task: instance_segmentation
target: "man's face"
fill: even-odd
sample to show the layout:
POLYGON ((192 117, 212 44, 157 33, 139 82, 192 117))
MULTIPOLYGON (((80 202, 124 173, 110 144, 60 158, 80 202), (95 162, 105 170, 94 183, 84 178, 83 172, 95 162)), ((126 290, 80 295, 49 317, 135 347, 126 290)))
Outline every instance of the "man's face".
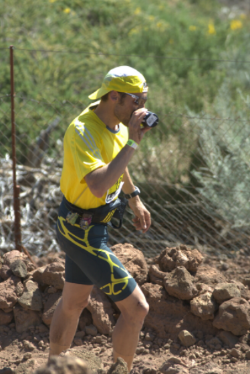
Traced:
POLYGON ((145 103, 147 99, 147 93, 123 94, 118 93, 119 96, 117 104, 115 106, 114 111, 115 117, 127 127, 133 112, 140 108, 144 108, 145 107, 145 103), (133 95, 135 97, 133 97, 129 95, 133 95), (144 100, 139 100, 142 99, 144 100))

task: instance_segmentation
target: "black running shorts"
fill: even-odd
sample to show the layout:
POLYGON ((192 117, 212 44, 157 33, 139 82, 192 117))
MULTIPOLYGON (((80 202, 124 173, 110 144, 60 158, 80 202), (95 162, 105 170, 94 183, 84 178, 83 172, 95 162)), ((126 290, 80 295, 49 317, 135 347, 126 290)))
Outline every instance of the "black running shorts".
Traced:
POLYGON ((95 285, 100 289, 115 302, 120 301, 126 298, 132 293, 136 286, 136 282, 107 245, 108 237, 107 225, 101 224, 92 224, 84 231, 78 224, 72 225, 65 220, 69 211, 62 201, 59 209, 59 213, 57 223, 57 236, 61 249, 66 253, 65 272, 65 281, 85 285, 95 285))

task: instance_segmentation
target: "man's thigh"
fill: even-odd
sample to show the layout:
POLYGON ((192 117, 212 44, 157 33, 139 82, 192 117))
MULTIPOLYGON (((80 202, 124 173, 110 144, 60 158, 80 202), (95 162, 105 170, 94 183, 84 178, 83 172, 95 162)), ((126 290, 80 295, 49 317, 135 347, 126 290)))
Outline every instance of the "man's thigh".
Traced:
POLYGON ((87 305, 90 294, 93 288, 93 285, 84 285, 80 284, 72 283, 66 281, 64 285, 62 296, 62 299, 63 307, 67 308, 68 310, 73 309, 82 309, 87 305))

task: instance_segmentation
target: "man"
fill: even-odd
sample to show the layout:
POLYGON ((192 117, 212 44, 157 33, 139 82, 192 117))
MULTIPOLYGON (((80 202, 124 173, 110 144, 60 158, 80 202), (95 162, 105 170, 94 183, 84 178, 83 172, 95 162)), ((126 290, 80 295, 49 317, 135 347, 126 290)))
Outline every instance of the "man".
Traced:
POLYGON ((88 97, 93 100, 102 99, 88 107, 71 123, 66 132, 64 140, 64 161, 60 185, 64 197, 60 207, 57 225, 58 240, 62 249, 66 252, 65 273, 65 282, 62 298, 55 311, 50 330, 50 355, 57 355, 69 348, 76 331, 80 314, 87 305, 90 294, 94 284, 105 292, 116 304, 121 312, 113 332, 113 352, 114 362, 120 356, 127 362, 128 370, 132 368, 132 363, 143 321, 148 312, 148 305, 142 292, 132 277, 108 247, 107 225, 119 204, 118 194, 122 189, 129 199, 129 205, 135 216, 133 220, 135 228, 145 233, 151 225, 150 214, 140 200, 139 189, 134 186, 128 172, 127 166, 144 135, 149 129, 140 126, 146 113, 145 104, 147 97, 147 85, 144 77, 136 70, 126 65, 111 70, 105 77, 101 88, 88 97))

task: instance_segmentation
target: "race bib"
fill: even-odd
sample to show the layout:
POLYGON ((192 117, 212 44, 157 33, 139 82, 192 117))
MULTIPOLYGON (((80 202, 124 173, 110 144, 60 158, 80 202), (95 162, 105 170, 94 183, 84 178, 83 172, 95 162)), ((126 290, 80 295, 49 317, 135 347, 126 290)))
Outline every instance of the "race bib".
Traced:
POLYGON ((111 202, 120 194, 122 187, 124 183, 123 181, 122 183, 123 176, 123 174, 116 183, 115 185, 110 188, 107 192, 106 198, 105 201, 107 204, 111 202))

